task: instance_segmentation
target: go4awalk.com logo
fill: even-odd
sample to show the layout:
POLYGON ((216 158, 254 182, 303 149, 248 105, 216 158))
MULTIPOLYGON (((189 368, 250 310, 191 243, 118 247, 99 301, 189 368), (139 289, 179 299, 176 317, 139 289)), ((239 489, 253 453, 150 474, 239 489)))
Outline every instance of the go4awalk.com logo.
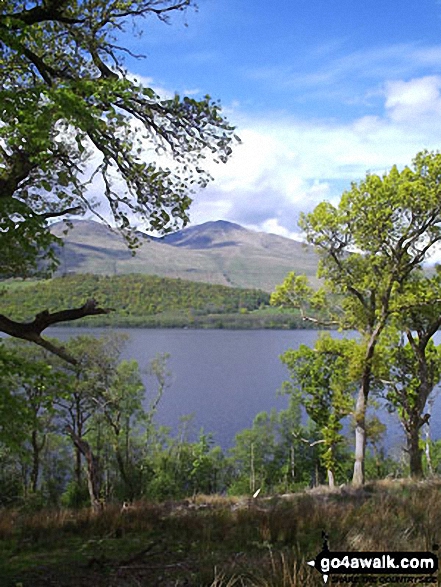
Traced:
MULTIPOLYGON (((325 585, 331 574, 346 575, 400 575, 400 580, 404 574, 408 580, 398 582, 419 583, 435 583, 438 566, 438 559, 436 555, 430 552, 395 552, 391 553, 383 552, 331 552, 328 547, 327 536, 323 533, 324 542, 322 551, 318 554, 314 560, 308 561, 308 565, 315 567, 322 574, 325 585), (417 575, 425 575, 422 581, 417 579, 417 575)), ((391 579, 388 583, 397 582, 391 579)))

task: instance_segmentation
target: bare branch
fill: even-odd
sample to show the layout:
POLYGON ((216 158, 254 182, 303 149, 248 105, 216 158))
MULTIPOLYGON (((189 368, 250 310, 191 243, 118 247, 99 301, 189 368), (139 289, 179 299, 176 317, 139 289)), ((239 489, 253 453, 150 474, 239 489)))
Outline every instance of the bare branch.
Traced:
POLYGON ((108 314, 113 310, 98 307, 97 303, 94 299, 90 299, 80 308, 64 310, 59 312, 51 313, 47 310, 38 314, 32 322, 22 323, 12 320, 1 314, 0 315, 0 331, 5 333, 13 337, 18 338, 32 342, 50 351, 73 365, 77 364, 77 360, 68 353, 62 346, 58 346, 43 338, 40 334, 48 327, 58 323, 76 320, 87 316, 108 314))

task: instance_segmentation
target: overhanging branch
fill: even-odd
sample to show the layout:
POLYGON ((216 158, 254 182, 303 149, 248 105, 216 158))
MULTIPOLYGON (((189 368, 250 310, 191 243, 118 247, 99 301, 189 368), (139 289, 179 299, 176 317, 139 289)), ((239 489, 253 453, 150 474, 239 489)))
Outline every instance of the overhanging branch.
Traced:
POLYGON ((27 26, 34 25, 46 21, 59 22, 67 24, 78 24, 84 22, 84 19, 74 18, 65 15, 63 12, 67 3, 66 0, 50 0, 42 5, 38 5, 30 9, 19 12, 0 15, 0 27, 4 21, 8 21, 8 27, 12 30, 19 30, 27 26))
POLYGON ((0 331, 13 337, 23 339, 34 343, 48 350, 73 365, 77 364, 77 360, 68 353, 64 347, 56 345, 41 336, 42 332, 49 327, 62 322, 73 321, 88 316, 109 314, 113 309, 99 308, 95 299, 89 299, 84 305, 78 308, 59 311, 52 313, 46 310, 38 314, 32 322, 22 323, 12 320, 1 314, 0 315, 0 331))

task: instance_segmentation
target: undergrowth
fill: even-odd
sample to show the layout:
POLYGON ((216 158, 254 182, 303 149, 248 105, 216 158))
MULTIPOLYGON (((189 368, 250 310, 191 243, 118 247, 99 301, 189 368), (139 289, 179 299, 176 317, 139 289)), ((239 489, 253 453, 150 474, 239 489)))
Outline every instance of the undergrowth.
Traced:
MULTIPOLYGON (((65 510, 43 511, 33 514, 12 510, 1 510, 0 515, 0 574, 3 587, 13 587, 21 583, 24 587, 93 585, 97 587, 161 586, 228 587, 239 586, 262 587, 315 587, 324 583, 320 573, 306 564, 322 550, 322 531, 328 534, 330 551, 433 551, 441 540, 441 482, 430 482, 416 484, 390 482, 370 485, 358 490, 343 488, 337 491, 323 490, 257 500, 224 498, 219 496, 198 496, 190 500, 157 504, 139 501, 128 512, 121 512, 120 506, 110 505, 98 516, 88 510, 76 511, 65 510)), ((333 577, 332 586, 340 585, 333 577)))

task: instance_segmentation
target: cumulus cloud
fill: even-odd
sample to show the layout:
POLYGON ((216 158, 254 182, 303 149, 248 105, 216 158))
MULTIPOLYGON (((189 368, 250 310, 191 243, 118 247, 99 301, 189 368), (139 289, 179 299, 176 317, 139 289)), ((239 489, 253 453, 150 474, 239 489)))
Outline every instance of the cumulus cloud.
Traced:
POLYGON ((428 76, 420 78, 412 79, 408 81, 395 81, 386 83, 386 101, 385 106, 391 119, 399 123, 413 121, 430 118, 430 123, 434 117, 441 117, 441 76, 428 76))
MULTIPOLYGON (((400 167, 410 164, 416 153, 424 149, 436 150, 440 148, 441 124, 441 75, 428 74, 424 69, 440 63, 441 47, 399 46, 350 54, 327 63, 327 70, 318 70, 302 76, 278 68, 252 72, 255 77, 272 83, 289 84, 305 96, 310 92, 337 92, 343 79, 351 79, 352 87, 344 86, 342 102, 347 103, 350 94, 354 102, 361 103, 375 95, 376 106, 366 115, 354 115, 352 119, 300 118, 286 113, 263 111, 251 115, 240 102, 233 103, 225 113, 235 125, 242 141, 227 164, 211 165, 210 170, 215 179, 208 187, 195 195, 190 213, 193 224, 218 219, 229 220, 256 229, 292 237, 298 236, 297 222, 300 212, 310 212, 320 201, 327 200, 336 203, 344 189, 350 189, 351 182, 361 180, 367 172, 383 174, 395 163, 400 167), (375 80, 357 91, 353 90, 361 77, 375 80), (418 76, 416 68, 422 70, 418 76)), ((165 97, 173 94, 152 78, 137 76, 138 80, 165 97)))
POLYGON ((226 219, 258 229, 284 235, 296 235, 298 216, 301 211, 309 212, 322 200, 337 202, 344 189, 350 189, 351 182, 361 180, 367 172, 383 174, 394 164, 403 167, 410 164, 416 153, 424 149, 439 150, 441 131, 441 76, 425 76, 406 80, 387 81, 382 88, 383 107, 379 114, 357 118, 351 122, 339 123, 325 120, 301 121, 285 115, 268 115, 265 119, 238 114, 241 119, 238 130, 243 142, 227 165, 212 169, 215 182, 196 197, 191 218, 196 223, 211 219, 220 214, 226 219))

